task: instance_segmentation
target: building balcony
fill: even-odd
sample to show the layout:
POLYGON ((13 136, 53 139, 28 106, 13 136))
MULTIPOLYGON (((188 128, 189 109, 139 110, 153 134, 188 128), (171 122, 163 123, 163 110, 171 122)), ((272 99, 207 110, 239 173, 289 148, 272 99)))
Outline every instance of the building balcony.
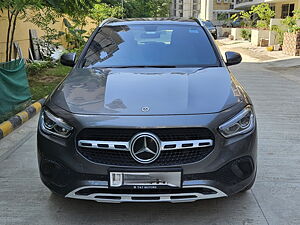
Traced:
POLYGON ((234 8, 237 9, 243 9, 251 7, 253 5, 259 4, 265 2, 264 0, 235 0, 234 4, 234 8))

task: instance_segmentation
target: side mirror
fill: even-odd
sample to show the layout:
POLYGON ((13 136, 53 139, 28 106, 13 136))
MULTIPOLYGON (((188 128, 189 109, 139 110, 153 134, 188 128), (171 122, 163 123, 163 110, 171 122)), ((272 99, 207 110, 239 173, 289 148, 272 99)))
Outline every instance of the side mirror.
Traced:
POLYGON ((75 65, 76 53, 66 53, 62 55, 60 59, 61 64, 66 66, 73 67, 75 65))
POLYGON ((229 51, 225 53, 226 59, 226 65, 229 66, 239 64, 242 60, 242 56, 238 53, 229 51))

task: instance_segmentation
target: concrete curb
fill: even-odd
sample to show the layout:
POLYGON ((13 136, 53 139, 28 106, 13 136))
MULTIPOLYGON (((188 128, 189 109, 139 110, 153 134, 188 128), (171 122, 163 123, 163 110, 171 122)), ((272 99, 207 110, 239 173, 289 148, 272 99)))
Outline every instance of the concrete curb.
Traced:
POLYGON ((42 106, 45 101, 46 98, 43 98, 38 101, 34 103, 28 107, 23 111, 18 113, 14 116, 0 124, 0 139, 1 139, 6 136, 13 131, 19 127, 34 116, 41 110, 42 106))

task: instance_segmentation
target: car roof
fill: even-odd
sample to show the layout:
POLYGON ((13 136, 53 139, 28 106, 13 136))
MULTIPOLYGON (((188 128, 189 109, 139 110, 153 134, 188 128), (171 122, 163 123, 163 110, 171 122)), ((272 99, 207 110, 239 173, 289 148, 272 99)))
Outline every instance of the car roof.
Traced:
POLYGON ((189 18, 185 18, 179 17, 181 18, 175 17, 171 17, 169 18, 134 18, 120 19, 110 18, 103 22, 103 25, 116 26, 126 25, 137 24, 169 24, 188 25, 202 25, 196 20, 198 19, 189 18))

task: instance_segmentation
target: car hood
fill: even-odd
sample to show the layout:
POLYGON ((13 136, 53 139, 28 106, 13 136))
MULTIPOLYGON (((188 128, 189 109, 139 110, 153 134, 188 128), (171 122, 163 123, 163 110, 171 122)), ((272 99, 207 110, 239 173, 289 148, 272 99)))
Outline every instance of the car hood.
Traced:
POLYGON ((56 105, 65 110, 73 113, 82 114, 132 115, 163 115, 186 114, 202 114, 219 112, 232 106, 240 101, 240 94, 237 94, 235 83, 226 67, 213 67, 211 68, 130 68, 106 69, 73 69, 72 71, 52 95, 49 100, 56 105))

